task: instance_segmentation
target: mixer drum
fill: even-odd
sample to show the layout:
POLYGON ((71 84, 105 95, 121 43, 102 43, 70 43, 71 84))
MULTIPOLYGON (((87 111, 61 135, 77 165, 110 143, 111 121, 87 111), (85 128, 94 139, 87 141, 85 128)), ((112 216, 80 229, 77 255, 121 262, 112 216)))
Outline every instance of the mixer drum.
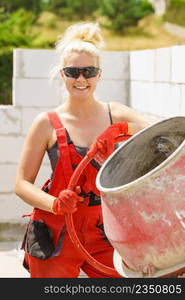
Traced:
POLYGON ((103 217, 105 232, 110 242, 115 249, 114 258, 114 264, 117 271, 124 277, 159 277, 163 275, 185 267, 185 117, 180 116, 163 120, 141 131, 120 146, 108 159, 101 168, 98 174, 96 182, 97 186, 101 193, 103 217))

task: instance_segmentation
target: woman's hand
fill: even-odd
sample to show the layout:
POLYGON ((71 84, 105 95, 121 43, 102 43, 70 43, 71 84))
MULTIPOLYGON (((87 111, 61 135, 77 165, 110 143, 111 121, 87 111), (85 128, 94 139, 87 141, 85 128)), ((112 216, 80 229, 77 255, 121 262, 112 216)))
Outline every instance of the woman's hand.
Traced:
POLYGON ((80 196, 78 196, 78 193, 80 193, 80 187, 76 187, 75 191, 70 190, 66 189, 60 192, 59 196, 54 200, 52 208, 52 212, 56 215, 63 215, 67 213, 73 213, 77 210, 77 206, 78 202, 83 202, 84 200, 84 198, 80 196))
POLYGON ((114 150, 114 146, 117 141, 115 140, 119 137, 123 135, 124 139, 128 139, 130 136, 127 135, 128 131, 128 123, 126 122, 121 122, 119 123, 115 123, 110 126, 99 136, 98 137, 91 147, 88 153, 87 152, 88 157, 93 158, 101 165, 102 165, 105 160, 111 155, 114 150))

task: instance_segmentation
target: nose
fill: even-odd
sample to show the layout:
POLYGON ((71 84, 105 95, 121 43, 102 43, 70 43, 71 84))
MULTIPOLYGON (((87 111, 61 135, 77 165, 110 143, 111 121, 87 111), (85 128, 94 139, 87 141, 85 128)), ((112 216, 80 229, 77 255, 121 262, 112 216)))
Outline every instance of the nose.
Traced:
POLYGON ((85 81, 86 80, 85 77, 84 77, 82 72, 80 72, 80 74, 78 78, 77 79, 77 80, 81 80, 85 81))

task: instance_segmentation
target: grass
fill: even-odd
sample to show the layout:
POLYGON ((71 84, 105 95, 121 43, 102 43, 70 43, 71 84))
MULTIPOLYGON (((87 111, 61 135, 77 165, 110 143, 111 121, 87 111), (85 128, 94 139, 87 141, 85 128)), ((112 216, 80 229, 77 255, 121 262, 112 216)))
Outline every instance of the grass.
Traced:
MULTIPOLYGON (((129 28, 125 35, 119 35, 112 32, 106 28, 107 27, 102 26, 102 30, 106 43, 106 50, 132 50, 151 49, 156 48, 167 47, 179 44, 185 45, 185 38, 181 38, 171 34, 165 31, 162 18, 154 15, 150 15, 139 22, 138 27, 129 28)), ((74 22, 63 20, 58 17, 52 13, 48 12, 42 13, 33 29, 33 32, 40 32, 39 37, 35 40, 34 45, 35 47, 39 47, 39 45, 46 45, 50 44, 50 47, 53 47, 55 42, 63 33, 66 28, 74 22)), ((100 22, 101 25, 101 19, 100 22)))

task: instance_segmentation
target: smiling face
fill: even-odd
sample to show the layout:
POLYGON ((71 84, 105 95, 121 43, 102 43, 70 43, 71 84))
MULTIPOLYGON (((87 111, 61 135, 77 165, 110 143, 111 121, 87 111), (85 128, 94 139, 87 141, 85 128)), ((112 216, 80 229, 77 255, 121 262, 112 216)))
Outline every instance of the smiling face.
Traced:
MULTIPOLYGON (((99 78, 101 74, 101 70, 99 70, 98 74, 94 77, 89 78, 85 78, 80 72, 80 76, 78 78, 74 78, 68 77, 65 75, 63 70, 61 70, 61 74, 65 83, 67 89, 71 98, 88 99, 93 97, 93 93, 96 88, 97 83, 99 78)), ((98 59, 90 54, 84 52, 82 53, 73 52, 66 58, 64 67, 81 67, 79 68, 87 67, 91 66, 98 67, 98 59)))

